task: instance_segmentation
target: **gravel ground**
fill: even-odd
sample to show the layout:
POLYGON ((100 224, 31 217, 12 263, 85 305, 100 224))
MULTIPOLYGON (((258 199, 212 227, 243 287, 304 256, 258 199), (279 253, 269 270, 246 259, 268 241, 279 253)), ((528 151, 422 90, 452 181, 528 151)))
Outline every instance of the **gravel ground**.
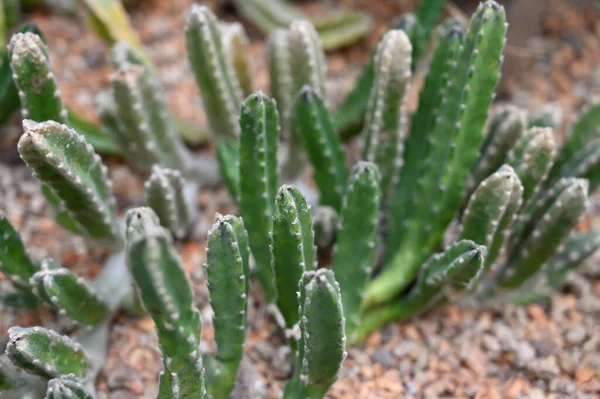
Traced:
MULTIPOLYGON (((350 349, 340 379, 330 392, 330 398, 468 398, 487 399, 600 398, 600 272, 596 256, 548 303, 518 307, 507 305, 497 309, 471 309, 451 307, 433 312, 409 323, 392 324, 370 336, 363 345, 350 349)), ((506 99, 528 108, 535 108, 551 100, 563 106, 566 123, 573 120, 576 111, 586 99, 600 92, 600 15, 588 7, 586 1, 552 0, 552 5, 544 20, 543 35, 518 44, 516 61, 522 65, 519 75, 505 76, 510 93, 506 99)), ((3 129, 0 151, 0 205, 19 229, 33 256, 39 259, 50 255, 83 276, 94 276, 106 254, 56 226, 30 172, 18 160, 13 145, 21 130, 15 125, 3 129)), ((180 0, 171 2, 152 1, 133 11, 133 19, 169 93, 170 103, 183 118, 199 123, 204 121, 196 87, 188 69, 183 40, 183 15, 191 1, 180 0)), ((32 15, 39 22, 47 37, 62 93, 67 103, 94 119, 93 100, 95 93, 107 87, 110 70, 102 43, 87 31, 84 25, 68 16, 32 15)), ((109 360, 98 381, 99 392, 111 398, 151 398, 156 391, 156 378, 161 366, 153 324, 148 317, 134 318, 120 314, 112 326, 109 360)), ((273 321, 272 313, 261 305, 260 291, 253 286, 252 322, 235 398, 277 398, 291 371, 289 359, 290 353, 273 321)), ((200 217, 193 239, 181 245, 181 253, 194 284, 197 302, 205 321, 201 350, 210 351, 213 345, 208 293, 200 266, 204 260, 204 237, 215 212, 235 212, 224 188, 203 193, 200 199, 200 217)), ((348 87, 388 17, 411 6, 411 1, 359 3, 361 7, 369 7, 376 19, 378 29, 369 39, 347 50, 329 56, 330 93, 334 104, 348 87)), ((140 203, 142 179, 117 159, 107 159, 121 211, 140 203)), ((3 309, 0 314, 0 347, 5 344, 7 327, 14 324, 33 325, 37 323, 63 331, 73 330, 71 323, 47 311, 11 313, 3 309)), ((256 87, 265 89, 268 85, 258 33, 250 28, 256 87)), ((600 227, 594 203, 589 217, 581 228, 600 227)), ((0 290, 10 289, 0 274, 0 290)), ((223 16, 230 20, 236 17, 225 11, 223 16)))

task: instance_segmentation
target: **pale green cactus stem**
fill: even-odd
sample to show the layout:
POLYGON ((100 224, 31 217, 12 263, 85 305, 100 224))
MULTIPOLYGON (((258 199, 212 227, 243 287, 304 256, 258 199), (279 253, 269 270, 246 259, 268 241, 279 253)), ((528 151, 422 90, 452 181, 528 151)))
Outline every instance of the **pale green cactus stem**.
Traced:
POLYGON ((278 191, 275 201, 275 211, 273 217, 272 247, 273 259, 273 267, 278 295, 276 304, 283 315, 287 329, 292 329, 299 319, 297 298, 296 294, 299 281, 305 271, 316 270, 316 251, 314 245, 314 235, 310 210, 306 200, 296 187, 284 185, 278 191))
POLYGON ((38 123, 27 120, 23 123, 25 131, 18 143, 18 148, 22 158, 33 171, 38 179, 49 188, 59 198, 65 211, 83 233, 93 239, 116 249, 122 247, 122 231, 116 210, 116 201, 112 193, 112 183, 108 176, 107 170, 100 158, 82 136, 66 126, 53 121, 38 123))
POLYGON ((41 262, 41 270, 35 273, 30 279, 30 284, 35 295, 47 305, 55 309, 62 315, 66 315, 74 321, 90 328, 98 325, 108 318, 111 312, 108 306, 103 300, 83 278, 77 276, 51 259, 47 259, 41 262))
POLYGON ((189 60, 202 95, 207 117, 213 133, 219 136, 223 135, 235 138, 240 137, 240 127, 238 121, 243 95, 230 58, 225 53, 225 49, 216 17, 207 7, 194 4, 188 14, 186 26, 186 40, 189 60))
POLYGON ((393 30, 401 30, 405 33, 409 40, 411 45, 410 49, 411 57, 409 64, 411 72, 415 71, 427 44, 427 38, 425 37, 423 27, 421 23, 413 13, 407 13, 400 16, 392 21, 393 30))
POLYGON ((319 37, 313 25, 305 20, 298 20, 291 23, 288 35, 290 71, 292 80, 291 90, 292 100, 291 122, 293 127, 290 132, 290 137, 288 146, 287 157, 282 169, 282 175, 285 180, 292 181, 299 177, 305 164, 305 154, 302 150, 302 134, 295 126, 302 121, 295 114, 298 93, 306 87, 311 87, 316 95, 320 97, 327 107, 325 85, 327 69, 325 57, 319 37))
POLYGON ((385 198, 398 176, 402 161, 402 137, 406 128, 404 103, 411 76, 411 44, 406 34, 401 30, 390 30, 383 38, 378 46, 375 57, 375 82, 370 94, 370 98, 365 121, 365 126, 362 134, 365 140, 363 159, 374 163, 378 166, 381 177, 381 190, 385 198))
POLYGON ((271 96, 276 100, 281 122, 281 130, 282 138, 290 140, 290 123, 293 104, 294 91, 293 87, 294 83, 291 73, 291 63, 289 43, 289 32, 285 29, 279 28, 272 31, 268 37, 266 45, 266 51, 268 68, 270 79, 270 90, 271 96))
POLYGON ((21 104, 23 118, 41 122, 48 120, 52 120, 62 123, 67 123, 67 111, 62 102, 57 83, 52 71, 52 67, 49 60, 47 47, 41 38, 33 33, 28 32, 14 34, 9 45, 11 67, 13 71, 13 79, 17 87, 21 104))
POLYGON ((487 123, 485 138, 481 146, 479 158, 471 173, 465 193, 465 202, 469 198, 471 194, 481 182, 500 167, 506 160, 508 153, 525 133, 527 123, 525 111, 511 104, 496 108, 487 123))
POLYGON ((336 240, 338 232, 339 217, 336 211, 332 207, 326 206, 318 206, 313 208, 313 228, 315 236, 315 243, 317 247, 322 249, 329 248, 336 240))
POLYGON ((353 342, 359 342, 363 340, 372 332, 391 321, 411 318, 436 304, 445 297, 454 295, 463 291, 471 289, 470 285, 479 280, 479 275, 483 270, 486 252, 486 248, 468 240, 462 240, 454 243, 445 249, 443 253, 432 255, 420 269, 420 274, 414 286, 405 296, 388 302, 376 308, 370 309, 363 314, 359 329, 353 338, 353 342))
POLYGON ((536 127, 547 127, 555 129, 559 127, 563 120, 563 111, 560 105, 553 103, 545 104, 533 112, 528 116, 527 125, 529 128, 536 127))
POLYGON ((46 393, 46 399, 95 399, 91 391, 87 389, 83 382, 73 374, 67 374, 53 379, 48 382, 48 387, 46 393))
POLYGON ((321 269, 305 272, 299 284, 301 289, 298 294, 301 337, 294 375, 286 387, 283 398, 288 399, 299 398, 320 399, 324 398, 332 384, 336 381, 346 354, 346 337, 344 327, 345 323, 339 286, 331 270, 321 269))
MULTIPOLYGON (((200 336, 202 325, 199 312, 194 305, 192 288, 179 255, 173 246, 170 233, 159 225, 158 216, 149 208, 143 207, 130 210, 126 215, 127 231, 127 262, 144 306, 155 322, 165 366, 164 375, 172 376, 176 382, 175 386, 171 386, 170 392, 177 391, 179 396, 163 396, 167 398, 193 398, 203 398, 205 394, 204 379, 204 368, 199 350, 200 336)), ((165 387, 160 387, 161 393, 165 387)), ((166 379, 161 378, 161 383, 166 379)))
POLYGON ((91 362, 81 345, 64 336, 60 335, 56 332, 39 327, 24 328, 18 327, 12 327, 8 330, 9 340, 6 349, 6 353, 13 364, 32 374, 38 375, 46 379, 55 378, 67 374, 72 374, 83 379, 90 377, 91 362))
POLYGON ((408 190, 403 185, 402 175, 394 193, 405 193, 415 199, 412 207, 404 207, 404 202, 396 200, 390 202, 391 217, 390 232, 386 245, 386 265, 383 271, 369 286, 365 300, 365 306, 390 300, 417 277, 420 263, 440 245, 444 232, 459 208, 470 171, 477 159, 479 147, 483 139, 483 129, 493 97, 496 84, 499 79, 506 28, 504 9, 492 0, 488 0, 480 5, 472 18, 470 29, 459 50, 456 67, 452 69, 433 128, 428 133, 429 147, 424 156, 416 159, 422 167, 416 176, 416 190, 408 190))
POLYGON ((377 237, 380 215, 381 194, 379 173, 377 168, 374 164, 360 161, 353 169, 346 193, 340 217, 340 223, 337 241, 333 251, 333 262, 332 269, 335 273, 341 289, 343 307, 346 320, 346 333, 351 341, 360 323, 359 308, 364 294, 364 290, 374 269, 377 237))
POLYGON ((497 284, 503 289, 509 289, 518 287, 540 270, 542 266, 554 253, 567 236, 575 227, 584 215, 588 191, 588 182, 583 179, 569 178, 562 182, 559 189, 550 192, 540 200, 539 208, 535 211, 534 216, 527 225, 521 239, 513 246, 508 261, 499 272, 497 284))
POLYGON ((195 219, 196 213, 194 206, 186 196, 185 190, 186 182, 179 171, 162 167, 157 165, 153 165, 152 172, 150 176, 144 185, 146 204, 155 211, 159 218, 162 226, 168 228, 176 238, 184 238, 195 219))
POLYGON ((517 142, 515 146, 508 155, 507 163, 511 165, 515 170, 524 187, 523 196, 523 201, 526 206, 533 197, 534 199, 542 186, 552 165, 556 152, 556 146, 551 128, 532 128, 517 142))
POLYGON ((225 53, 229 58, 235 72, 236 77, 244 96, 250 95, 252 91, 252 70, 250 62, 250 45, 248 37, 242 24, 235 22, 221 24, 221 29, 224 49, 225 53))
POLYGON ((228 137, 217 138, 217 158, 219 165, 220 174, 225 185, 234 201, 239 202, 239 188, 240 182, 239 159, 239 148, 237 142, 228 137))
POLYGON ((272 217, 274 213, 274 203, 278 185, 277 157, 278 127, 278 115, 275 102, 260 92, 256 92, 244 101, 240 118, 241 133, 239 147, 239 174, 240 178, 239 189, 239 209, 247 227, 250 245, 256 264, 256 273, 263 288, 268 301, 274 301, 276 297, 276 291, 270 246, 273 241, 269 234, 272 229, 272 217))
POLYGON ((484 265, 484 271, 488 271, 494 263, 500 253, 513 222, 522 202, 523 187, 513 168, 508 165, 503 165, 499 170, 481 182, 471 197, 462 219, 459 235, 461 239, 470 240, 484 245, 488 250, 484 265))
POLYGON ((36 375, 30 374, 24 370, 12 364, 7 355, 3 354, 0 358, 0 393, 7 399, 21 399, 29 397, 41 397, 46 391, 46 380, 36 375))
POLYGON ((314 170, 313 176, 321 195, 320 204, 333 207, 337 211, 341 210, 342 201, 348 177, 348 170, 345 161, 345 155, 342 145, 335 131, 330 117, 323 100, 313 88, 305 85, 296 97, 293 117, 296 133, 300 136, 314 170))
POLYGON ((217 350, 216 357, 205 357, 205 365, 207 372, 205 376, 209 394, 214 398, 227 398, 235 384, 237 370, 243 354, 247 323, 246 311, 247 307, 247 286, 249 278, 248 259, 249 255, 247 235, 244 229, 243 222, 239 218, 217 214, 216 221, 208 235, 206 271, 210 290, 210 302, 214 313, 213 320, 217 350))
POLYGON ((40 270, 40 265, 32 260, 26 250, 19 234, 5 214, 0 211, 0 271, 17 287, 26 291, 30 291, 29 279, 40 270))

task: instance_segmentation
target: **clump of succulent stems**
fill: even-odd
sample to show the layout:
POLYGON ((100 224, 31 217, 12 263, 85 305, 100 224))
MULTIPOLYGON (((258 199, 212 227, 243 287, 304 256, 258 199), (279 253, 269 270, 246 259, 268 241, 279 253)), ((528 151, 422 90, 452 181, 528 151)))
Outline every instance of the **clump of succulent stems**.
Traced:
POLYGON ((271 32, 267 46, 271 95, 252 90, 247 40, 240 25, 223 26, 205 6, 191 6, 186 27, 187 52, 217 144, 217 156, 221 177, 238 207, 239 216, 217 214, 207 237, 205 273, 209 287, 216 346, 215 353, 200 353, 201 321, 185 266, 173 241, 187 237, 196 219, 198 187, 216 182, 216 162, 193 153, 182 143, 151 66, 129 44, 117 43, 111 52, 115 68, 110 89, 98 97, 100 119, 126 160, 145 177, 145 205, 130 210, 121 219, 106 168, 87 139, 67 125, 69 116, 62 102, 43 41, 33 33, 17 33, 10 42, 10 61, 22 108, 24 132, 18 143, 19 153, 39 181, 59 225, 111 251, 99 276, 87 282, 52 259, 32 259, 7 215, 0 214, 0 268, 17 290, 3 302, 46 306, 71 319, 79 331, 70 338, 41 327, 11 327, 5 357, 0 358, 0 386, 6 397, 93 398, 95 377, 105 362, 108 327, 116 311, 147 312, 155 322, 163 363, 157 398, 226 398, 233 389, 244 350, 250 280, 255 276, 263 289, 265 302, 274 303, 293 354, 294 372, 284 390, 283 398, 323 398, 337 377, 345 356, 346 342, 356 343, 387 322, 409 319, 444 303, 495 303, 509 299, 520 303, 549 297, 569 273, 600 247, 598 231, 576 232, 588 198, 600 181, 600 101, 594 99, 581 113, 562 147, 555 144, 553 130, 560 120, 551 106, 530 115, 511 105, 490 109, 500 72, 506 29, 504 9, 494 1, 486 0, 477 8, 468 27, 450 19, 435 29, 443 1, 424 1, 415 15, 404 15, 382 38, 356 87, 336 110, 327 102, 325 58, 318 27, 306 20, 294 20, 271 32), (404 105, 413 72, 419 70, 431 37, 435 37, 417 110, 410 115, 404 105), (363 160, 348 166, 342 142, 356 136, 361 138, 363 160), (307 187, 298 179, 310 164, 316 188, 307 187), (330 266, 316 254, 330 250, 330 266))

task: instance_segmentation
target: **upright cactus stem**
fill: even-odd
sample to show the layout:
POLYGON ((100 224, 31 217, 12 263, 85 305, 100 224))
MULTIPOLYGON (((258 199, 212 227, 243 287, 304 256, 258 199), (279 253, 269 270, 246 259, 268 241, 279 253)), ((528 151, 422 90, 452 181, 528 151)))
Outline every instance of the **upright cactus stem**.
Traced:
POLYGON ((365 141, 364 154, 363 159, 375 163, 378 167, 381 174, 381 189, 385 196, 396 178, 401 167, 402 145, 402 136, 406 118, 404 107, 405 95, 408 89, 411 75, 411 44, 405 33, 400 30, 392 30, 385 34, 378 46, 375 58, 375 82, 370 94, 369 104, 363 134, 365 141))
POLYGON ((320 205, 332 206, 338 212, 341 208, 342 200, 348 176, 348 172, 345 160, 345 155, 340 141, 334 130, 332 122, 322 98, 316 92, 312 87, 305 86, 298 94, 295 100, 294 119, 295 128, 303 142, 314 170, 314 178, 321 193, 320 205))
POLYGON ((94 397, 81 380, 74 375, 69 374, 52 379, 48 382, 48 386, 46 394, 46 399, 93 399, 94 397))
POLYGON ((51 65, 49 61, 47 47, 39 36, 30 32, 14 34, 9 45, 11 67, 13 71, 13 78, 18 90, 22 108, 23 118, 41 122, 52 120, 62 123, 67 123, 67 111, 62 102, 57 83, 53 74, 51 65))
POLYGON ((116 213, 116 201, 112 193, 112 184, 108 177, 107 168, 103 165, 101 160, 84 138, 68 127, 52 121, 37 123, 27 120, 23 123, 25 131, 18 144, 18 149, 23 159, 42 183, 46 184, 61 201, 61 205, 80 230, 91 238, 104 243, 113 248, 122 247, 122 235, 121 226, 116 213))
MULTIPOLYGON (((144 306, 155 322, 164 359, 165 375, 175 378, 161 378, 161 383, 176 383, 170 386, 169 392, 178 392, 178 396, 164 396, 180 398, 192 397, 203 398, 205 394, 204 379, 204 370, 201 356, 199 352, 200 336, 202 325, 198 310, 194 306, 192 288, 179 256, 173 247, 170 234, 158 224, 158 216, 149 208, 136 208, 129 211, 126 216, 127 228, 127 262, 144 306)), ((165 387, 160 387, 161 393, 165 387)))
POLYGON ((221 24, 221 31, 223 35, 223 44, 225 53, 232 65, 235 73, 236 78, 244 95, 247 96, 251 94, 252 90, 252 74, 250 62, 249 46, 250 46, 248 37, 242 24, 236 22, 221 24))
POLYGON ((47 379, 55 378, 67 374, 73 374, 79 378, 87 379, 90 369, 90 361, 81 346, 67 337, 60 335, 53 331, 38 327, 25 328, 13 327, 8 330, 9 340, 6 349, 6 353, 13 364, 29 372, 47 379))
POLYGON ((278 191, 275 202, 275 212, 273 218, 273 266, 278 294, 277 304, 285 320, 288 329, 292 329, 299 320, 299 315, 297 309, 297 298, 296 294, 299 281, 305 271, 316 270, 316 252, 314 246, 314 236, 310 208, 305 199, 296 187, 283 185, 278 191))
POLYGON ((332 269, 335 273, 341 289, 343 307, 346 320, 346 332, 351 341, 360 323, 359 308, 366 285, 374 269, 377 233, 380 214, 381 193, 379 172, 374 164, 366 162, 359 162, 353 169, 344 201, 340 217, 340 225, 337 242, 334 251, 334 258, 332 269))
POLYGON ((189 11, 186 26, 186 38, 189 60, 202 95, 207 117, 214 133, 219 136, 223 135, 235 138, 240 136, 240 128, 238 120, 243 94, 236 76, 231 60, 225 53, 225 49, 216 17, 206 6, 193 5, 189 11))
POLYGON ((276 101, 280 116, 283 139, 290 139, 290 124, 291 114, 293 107, 294 87, 294 83, 291 71, 291 65, 292 61, 290 52, 289 39, 289 32, 285 29, 279 28, 272 31, 269 36, 266 45, 267 62, 270 79, 270 93, 276 101))
POLYGON ((4 213, 0 211, 0 272, 7 276, 15 286, 26 291, 30 291, 29 280, 36 272, 40 270, 40 265, 33 261, 28 254, 22 242, 19 234, 4 213))
POLYGON ((410 70, 414 72, 417 67, 423 53, 427 45, 427 39, 424 34, 423 27, 421 23, 414 14, 408 13, 402 15, 394 20, 392 24, 394 30, 400 30, 404 32, 410 41, 411 47, 410 46, 411 59, 409 60, 410 70))
POLYGON ((167 228, 178 238, 183 238, 189 230, 190 225, 194 222, 195 216, 194 204, 190 203, 184 192, 186 183, 179 171, 169 169, 154 165, 152 168, 152 173, 144 186, 147 205, 151 207, 157 214, 163 226, 167 228))
POLYGON ((256 263, 256 273, 266 295, 268 302, 276 299, 276 292, 270 247, 272 243, 272 239, 269 234, 272 229, 272 217, 274 213, 274 202, 278 184, 277 157, 278 125, 278 115, 275 102, 260 92, 256 92, 244 101, 240 118, 241 133, 239 153, 240 188, 239 203, 240 213, 248 227, 248 232, 250 247, 256 263))
POLYGON ((315 236, 315 243, 317 247, 322 249, 330 247, 335 241, 338 233, 339 217, 336 211, 332 207, 326 206, 320 206, 313 208, 313 228, 315 236))

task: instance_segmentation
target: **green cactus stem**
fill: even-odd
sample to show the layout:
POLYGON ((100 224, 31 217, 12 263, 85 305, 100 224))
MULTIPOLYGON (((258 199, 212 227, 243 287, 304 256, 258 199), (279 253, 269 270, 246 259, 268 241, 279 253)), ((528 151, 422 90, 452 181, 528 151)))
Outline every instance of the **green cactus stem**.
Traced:
POLYGON ((289 43, 289 32, 285 29, 279 28, 272 31, 269 36, 266 45, 267 62, 270 79, 270 92, 274 99, 276 100, 281 122, 281 133, 283 138, 289 139, 290 135, 290 123, 294 92, 293 86, 294 82, 291 73, 291 63, 289 43))
POLYGON ((233 140, 227 137, 221 137, 217 139, 217 158, 219 165, 220 174, 228 190, 231 197, 237 202, 239 201, 239 188, 240 182, 239 159, 239 151, 238 144, 233 140))
POLYGON ((186 26, 186 37, 189 60, 202 95, 207 117, 213 133, 219 136, 223 135, 235 138, 240 137, 240 128, 238 120, 243 94, 238 81, 235 75, 235 71, 230 59, 225 53, 225 49, 216 17, 206 6, 193 5, 188 14, 186 26))
POLYGON ((241 131, 239 154, 239 170, 240 182, 239 209, 248 229, 249 241, 256 264, 256 273, 266 295, 268 302, 276 299, 276 290, 272 265, 272 256, 270 248, 272 240, 269 234, 272 229, 272 218, 274 211, 274 202, 278 184, 277 157, 278 125, 278 115, 275 102, 260 92, 255 92, 244 101, 240 118, 241 131))
POLYGON ((316 253, 314 245, 314 235, 310 210, 306 200, 296 187, 284 185, 279 190, 276 196, 272 235, 273 239, 273 267, 278 295, 277 300, 277 305, 283 316, 288 329, 292 329, 299 319, 297 299, 296 295, 298 284, 304 272, 316 269, 316 253))
POLYGON ((92 399, 94 398, 93 394, 89 391, 81 380, 72 374, 67 374, 53 379, 48 382, 48 386, 46 394, 46 399, 92 399))
POLYGON ((484 244, 488 250, 484 265, 484 271, 489 270, 500 253, 516 214, 520 207, 522 202, 523 187, 513 168, 504 164, 499 170, 481 182, 471 197, 464 213, 460 229, 460 238, 484 244))
POLYGON ((69 270, 62 267, 52 260, 48 259, 43 261, 41 270, 35 273, 30 279, 30 284, 35 295, 45 303, 58 311, 61 315, 66 315, 78 323, 91 327, 99 324, 108 318, 110 312, 109 308, 94 290, 83 278, 79 278, 69 270))
POLYGON ((34 274, 40 270, 40 265, 33 261, 28 254, 22 242, 19 234, 5 214, 0 211, 0 271, 9 278, 15 286, 26 291, 30 290, 29 280, 34 274))
POLYGON ((374 164, 366 162, 359 162, 353 169, 342 208, 337 242, 334 249, 334 258, 332 268, 336 275, 341 289, 343 307, 346 320, 346 332, 351 341, 360 323, 360 318, 358 313, 367 283, 374 269, 375 263, 376 242, 379 222, 381 197, 380 180, 378 169, 374 164))
POLYGON ((116 201, 112 193, 112 183, 108 177, 107 170, 100 158, 82 136, 66 126, 52 121, 37 123, 25 119, 23 124, 25 131, 18 143, 18 148, 22 158, 33 171, 39 180, 49 188, 60 200, 62 205, 70 218, 77 223, 77 228, 93 239, 104 243, 113 248, 120 248, 122 241, 121 228, 116 211, 116 201))
POLYGON ((221 25, 221 31, 223 35, 223 44, 225 53, 229 58, 235 72, 236 77, 244 96, 250 95, 252 91, 252 74, 250 62, 250 46, 248 37, 242 24, 235 22, 221 25))
POLYGON ((314 179, 321 193, 320 204, 333 207, 336 211, 340 210, 348 176, 348 171, 345 161, 345 154, 338 137, 334 130, 331 119, 323 101, 312 87, 304 86, 296 98, 293 118, 297 131, 303 142, 314 170, 314 179))
POLYGON ((339 218, 338 214, 332 207, 326 206, 318 206, 313 209, 313 227, 315 238, 315 244, 318 248, 323 249, 331 247, 336 240, 338 232, 339 218))
POLYGON ((442 15, 446 0, 421 0, 416 10, 416 16, 422 26, 423 34, 425 38, 425 42, 428 42, 430 37, 442 15))
POLYGON ((205 365, 207 369, 206 380, 209 393, 212 397, 226 399, 233 388, 238 367, 242 357, 246 332, 247 320, 246 312, 247 304, 248 256, 249 256, 247 236, 241 220, 233 216, 223 216, 218 214, 215 223, 209 232, 208 236, 206 268, 210 290, 210 301, 214 313, 213 320, 217 350, 216 358, 205 358, 205 365))
POLYGON ((126 216, 127 230, 127 262, 144 306, 155 322, 164 360, 165 374, 174 374, 177 390, 180 398, 203 398, 205 394, 203 362, 199 352, 200 336, 202 325, 198 310, 194 306, 192 288, 180 258, 172 243, 172 238, 168 231, 160 226, 158 216, 149 208, 143 207, 129 210, 126 216))
POLYGON ((488 0, 480 5, 473 16, 468 34, 459 50, 456 66, 451 71, 452 78, 448 80, 439 111, 427 140, 430 144, 425 156, 417 159, 422 168, 417 174, 415 191, 406 189, 402 177, 394 192, 411 196, 415 201, 412 207, 404 207, 404 201, 395 200, 390 203, 391 219, 390 235, 386 247, 386 268, 369 286, 365 300, 366 305, 387 301, 396 295, 417 277, 421 261, 440 245, 445 230, 453 218, 460 204, 470 171, 477 159, 479 147, 483 138, 483 129, 499 76, 505 37, 506 26, 504 9, 492 0, 488 0))
POLYGON ((47 379, 55 378, 67 374, 73 374, 80 378, 87 378, 90 370, 90 361, 81 346, 65 336, 61 336, 56 332, 39 327, 24 328, 20 327, 12 327, 8 330, 9 340, 6 349, 7 354, 13 364, 31 373, 47 379))
POLYGON ((153 165, 151 174, 144 186, 146 201, 147 205, 155 211, 159 218, 162 226, 167 228, 178 238, 183 238, 189 230, 190 225, 194 222, 195 216, 194 204, 188 202, 184 192, 186 182, 179 171, 160 167, 157 165, 153 165))
POLYGON ((556 147, 553 136, 552 129, 548 128, 532 128, 520 139, 508 155, 507 163, 512 166, 519 177, 524 187, 523 196, 523 201, 525 205, 534 197, 542 186, 546 178, 552 164, 556 151, 556 147))
POLYGON ((287 386, 283 397, 287 399, 299 398, 322 399, 337 378, 343 362, 346 356, 346 337, 344 327, 345 322, 344 318, 339 285, 336 281, 332 271, 325 269, 305 272, 300 282, 299 302, 301 341, 294 376, 287 386))
POLYGON ((381 189, 385 197, 397 177, 397 173, 401 167, 402 147, 402 137, 406 118, 404 109, 405 95, 408 90, 411 73, 411 44, 405 33, 400 30, 390 30, 384 37, 378 46, 375 57, 375 82, 370 94, 369 104, 363 134, 365 141, 363 159, 374 163, 378 166, 381 177, 381 189))
POLYGON ((528 128, 537 127, 547 127, 555 129, 559 127, 563 120, 563 111, 561 107, 557 104, 549 103, 545 104, 536 110, 531 113, 528 117, 527 124, 528 128))
POLYGON ((521 239, 511 250, 511 254, 506 264, 499 273, 498 280, 499 286, 503 288, 515 288, 519 286, 536 273, 542 266, 556 251, 559 246, 581 219, 585 211, 588 192, 588 182, 583 179, 570 178, 563 181, 556 190, 553 190, 540 200, 540 205, 536 204, 539 209, 534 212, 535 217, 530 220, 521 239))
POLYGON ((420 313, 435 304, 448 295, 471 289, 471 283, 478 281, 485 260, 486 248, 468 240, 462 240, 447 247, 443 253, 432 255, 420 269, 420 275, 412 289, 406 295, 399 299, 395 299, 376 308, 370 309, 364 313, 358 330, 353 339, 354 343, 362 341, 372 332, 391 321, 408 319, 420 313))

